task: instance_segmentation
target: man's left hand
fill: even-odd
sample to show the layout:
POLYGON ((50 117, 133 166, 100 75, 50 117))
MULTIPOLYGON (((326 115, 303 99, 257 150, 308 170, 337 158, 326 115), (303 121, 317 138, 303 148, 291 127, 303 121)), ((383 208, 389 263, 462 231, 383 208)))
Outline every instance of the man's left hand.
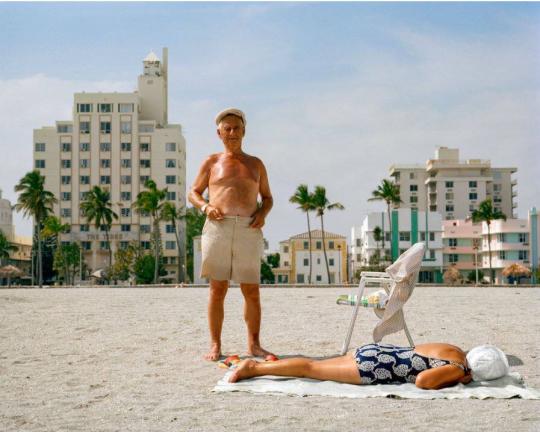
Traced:
POLYGON ((264 226, 265 222, 265 216, 262 212, 258 211, 254 213, 252 223, 251 221, 250 227, 253 228, 261 228, 264 226))

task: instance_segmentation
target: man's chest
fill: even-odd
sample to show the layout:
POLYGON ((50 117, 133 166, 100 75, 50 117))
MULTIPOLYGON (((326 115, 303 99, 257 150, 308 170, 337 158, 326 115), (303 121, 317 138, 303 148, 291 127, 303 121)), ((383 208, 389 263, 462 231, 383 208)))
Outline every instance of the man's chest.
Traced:
POLYGON ((259 173, 257 167, 252 163, 234 159, 217 162, 211 169, 209 182, 214 184, 217 183, 236 181, 249 181, 257 183, 259 182, 259 173))

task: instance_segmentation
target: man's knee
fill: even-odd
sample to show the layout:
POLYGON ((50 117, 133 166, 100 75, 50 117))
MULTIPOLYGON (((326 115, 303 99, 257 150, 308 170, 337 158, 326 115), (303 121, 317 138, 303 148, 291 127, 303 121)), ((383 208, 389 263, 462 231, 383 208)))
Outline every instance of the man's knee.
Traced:
POLYGON ((259 284, 241 284, 241 290, 243 295, 246 300, 251 301, 259 301, 260 297, 259 286, 259 284))
POLYGON ((228 288, 228 281, 220 281, 212 280, 210 284, 210 295, 213 300, 221 300, 225 298, 228 288))

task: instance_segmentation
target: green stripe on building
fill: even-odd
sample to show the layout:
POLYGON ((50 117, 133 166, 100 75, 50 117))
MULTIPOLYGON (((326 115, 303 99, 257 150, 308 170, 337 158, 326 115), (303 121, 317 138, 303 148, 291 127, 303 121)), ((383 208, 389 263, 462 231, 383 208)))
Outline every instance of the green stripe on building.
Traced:
POLYGON ((391 250, 392 262, 398 259, 399 253, 399 216, 397 210, 392 210, 391 213, 392 228, 391 237, 391 250))
POLYGON ((411 208, 411 244, 414 244, 418 242, 418 213, 417 209, 411 208))

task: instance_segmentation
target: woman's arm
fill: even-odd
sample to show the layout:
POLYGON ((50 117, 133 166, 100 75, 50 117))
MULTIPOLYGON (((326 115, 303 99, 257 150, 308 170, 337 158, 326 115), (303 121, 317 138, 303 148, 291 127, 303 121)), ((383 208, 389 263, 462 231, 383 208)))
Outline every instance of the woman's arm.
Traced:
POLYGON ((416 382, 415 381, 416 386, 422 389, 431 390, 439 389, 452 386, 462 381, 465 376, 465 372, 458 367, 450 364, 426 370, 417 375, 416 382))

